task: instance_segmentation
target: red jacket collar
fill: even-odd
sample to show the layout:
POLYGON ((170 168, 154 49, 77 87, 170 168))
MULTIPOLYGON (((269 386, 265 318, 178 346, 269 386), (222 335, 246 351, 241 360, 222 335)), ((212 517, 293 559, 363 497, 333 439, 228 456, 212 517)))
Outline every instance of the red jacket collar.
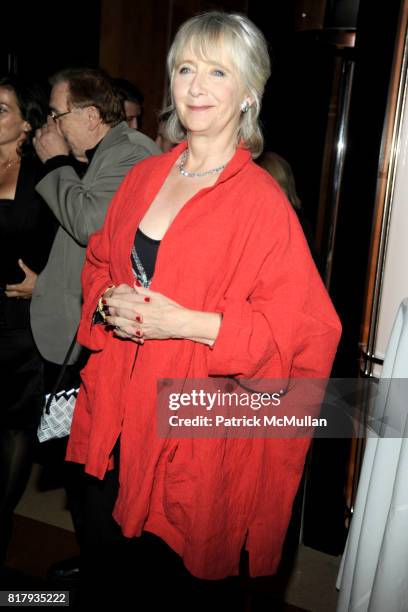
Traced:
MULTIPOLYGON (((252 159, 251 152, 241 144, 237 148, 235 153, 219 176, 214 186, 227 180, 238 172, 252 159)), ((167 153, 168 157, 166 166, 167 174, 172 166, 180 155, 187 147, 187 141, 183 141, 172 149, 167 153)))

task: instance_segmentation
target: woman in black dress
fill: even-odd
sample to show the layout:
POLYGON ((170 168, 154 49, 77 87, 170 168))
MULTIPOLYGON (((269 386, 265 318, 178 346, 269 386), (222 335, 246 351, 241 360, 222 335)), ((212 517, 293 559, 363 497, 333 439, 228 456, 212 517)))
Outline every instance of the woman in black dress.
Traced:
POLYGON ((32 137, 36 129, 43 125, 47 116, 47 100, 44 94, 36 85, 27 83, 14 76, 0 78, 0 376, 1 382, 0 407, 0 568, 4 564, 8 545, 11 536, 13 512, 24 491, 31 469, 33 448, 43 400, 43 386, 42 363, 31 334, 29 313, 30 299, 37 275, 46 264, 55 233, 56 221, 46 204, 35 191, 35 186, 41 177, 42 164, 35 156, 32 146, 32 137))

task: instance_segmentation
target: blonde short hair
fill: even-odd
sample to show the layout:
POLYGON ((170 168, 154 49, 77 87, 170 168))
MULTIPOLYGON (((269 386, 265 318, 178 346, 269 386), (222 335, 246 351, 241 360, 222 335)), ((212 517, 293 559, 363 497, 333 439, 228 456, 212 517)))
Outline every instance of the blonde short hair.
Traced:
POLYGON ((186 130, 178 118, 172 97, 172 86, 176 68, 186 48, 191 47, 196 55, 207 60, 217 58, 217 53, 221 46, 228 54, 242 82, 246 95, 252 97, 253 103, 247 112, 242 112, 237 137, 237 144, 242 139, 254 158, 258 157, 263 149, 263 137, 259 123, 259 117, 263 92, 271 71, 267 43, 261 31, 246 17, 240 14, 217 11, 210 11, 193 17, 184 23, 177 33, 167 56, 167 66, 170 83, 170 103, 161 113, 171 112, 166 122, 166 137, 172 142, 177 143, 183 141, 186 136, 186 130))

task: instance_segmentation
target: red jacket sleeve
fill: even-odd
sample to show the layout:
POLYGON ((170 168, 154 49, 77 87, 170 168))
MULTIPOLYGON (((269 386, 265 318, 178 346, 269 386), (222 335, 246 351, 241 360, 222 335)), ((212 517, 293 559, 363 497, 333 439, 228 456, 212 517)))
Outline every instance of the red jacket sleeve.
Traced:
POLYGON ((223 317, 218 337, 208 355, 209 374, 213 375, 261 378, 317 377, 324 378, 329 376, 341 331, 341 325, 314 263, 296 215, 284 198, 278 194, 274 203, 266 202, 263 210, 258 215, 241 255, 234 281, 216 309, 223 317), (241 287, 248 287, 248 277, 253 285, 246 295, 242 294, 241 287))
POLYGON ((92 321, 99 299, 105 290, 111 285, 115 284, 111 276, 110 261, 111 230, 115 223, 116 211, 121 205, 131 182, 132 171, 125 177, 109 206, 103 227, 91 236, 86 251, 86 259, 82 273, 83 302, 81 320, 78 332, 78 340, 80 344, 94 351, 102 350, 106 341, 106 327, 102 325, 94 325, 92 321))

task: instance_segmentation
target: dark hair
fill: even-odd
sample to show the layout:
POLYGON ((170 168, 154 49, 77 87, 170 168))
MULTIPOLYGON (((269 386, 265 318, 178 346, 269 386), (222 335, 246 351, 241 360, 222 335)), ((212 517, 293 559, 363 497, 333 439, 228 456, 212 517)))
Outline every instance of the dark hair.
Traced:
POLYGON ((125 119, 122 101, 112 79, 102 69, 86 68, 70 68, 59 71, 50 78, 50 83, 52 86, 66 82, 69 88, 68 102, 78 108, 84 108, 88 106, 95 106, 98 110, 101 118, 104 123, 113 127, 125 119))
POLYGON ((42 88, 37 84, 13 75, 8 75, 4 77, 0 77, 0 87, 6 88, 14 93, 22 118, 30 124, 31 130, 27 133, 27 137, 20 146, 18 153, 22 156, 35 153, 32 144, 32 140, 36 130, 46 123, 48 111, 48 100, 42 88))
POLYGON ((142 106, 144 99, 143 93, 141 91, 135 84, 130 81, 126 79, 120 78, 113 79, 114 85, 118 91, 123 101, 128 101, 135 102, 142 106))

